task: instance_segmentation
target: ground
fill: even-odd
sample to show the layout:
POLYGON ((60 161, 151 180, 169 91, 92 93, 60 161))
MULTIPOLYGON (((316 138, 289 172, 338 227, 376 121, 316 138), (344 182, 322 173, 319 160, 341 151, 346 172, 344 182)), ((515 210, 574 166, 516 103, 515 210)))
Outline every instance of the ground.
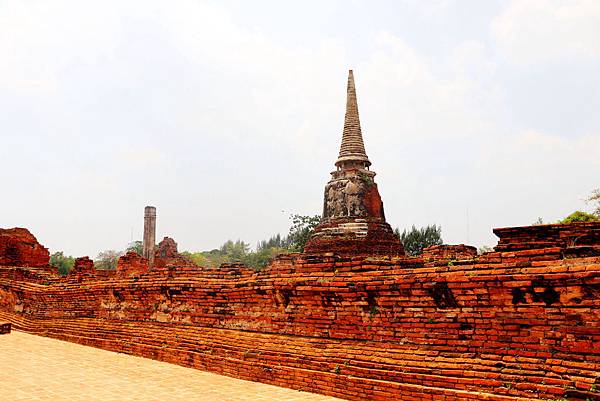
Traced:
POLYGON ((14 331, 0 338, 0 400, 23 401, 28 400, 111 401, 132 400, 239 401, 243 400, 254 401, 266 400, 275 401, 334 401, 338 399, 259 383, 240 380, 153 360, 108 351, 14 331))

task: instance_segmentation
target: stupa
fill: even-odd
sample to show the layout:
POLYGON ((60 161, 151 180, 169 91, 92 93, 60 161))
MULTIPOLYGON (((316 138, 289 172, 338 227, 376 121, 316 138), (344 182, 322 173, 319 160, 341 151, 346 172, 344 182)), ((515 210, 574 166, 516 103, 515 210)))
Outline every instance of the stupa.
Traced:
POLYGON ((401 242, 385 219, 383 204, 374 179, 376 173, 370 170, 371 163, 366 153, 361 130, 353 72, 351 69, 348 76, 346 111, 341 145, 339 155, 335 164, 336 170, 331 173, 331 179, 325 187, 323 212, 321 220, 304 249, 306 253, 333 253, 346 256, 404 256, 404 250, 401 242))

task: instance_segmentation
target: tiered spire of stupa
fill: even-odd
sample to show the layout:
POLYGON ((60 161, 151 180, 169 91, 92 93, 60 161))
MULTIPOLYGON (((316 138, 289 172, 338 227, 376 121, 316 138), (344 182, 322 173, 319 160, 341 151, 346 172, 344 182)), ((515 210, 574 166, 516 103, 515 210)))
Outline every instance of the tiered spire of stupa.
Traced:
POLYGON ((339 156, 336 162, 336 166, 340 167, 349 162, 356 162, 363 163, 365 167, 372 165, 366 154, 361 130, 353 72, 351 69, 348 76, 346 110, 342 140, 340 148, 339 156))

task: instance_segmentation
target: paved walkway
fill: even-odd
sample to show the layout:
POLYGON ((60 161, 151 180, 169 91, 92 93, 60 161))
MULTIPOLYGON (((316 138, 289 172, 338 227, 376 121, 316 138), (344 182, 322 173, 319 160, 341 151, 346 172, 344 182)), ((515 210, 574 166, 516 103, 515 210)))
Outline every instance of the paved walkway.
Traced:
POLYGON ((34 335, 14 331, 9 334, 0 336, 0 400, 13 401, 67 400, 72 401, 123 401, 127 400, 162 401, 166 400, 199 401, 257 401, 261 400, 278 401, 339 401, 338 399, 264 384, 240 380, 153 360, 117 353, 34 335))

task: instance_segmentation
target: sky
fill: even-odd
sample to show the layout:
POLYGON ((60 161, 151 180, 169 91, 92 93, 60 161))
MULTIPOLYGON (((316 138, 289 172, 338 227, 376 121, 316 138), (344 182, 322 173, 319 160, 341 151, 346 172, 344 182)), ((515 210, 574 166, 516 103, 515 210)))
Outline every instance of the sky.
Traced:
POLYGON ((539 218, 551 223, 575 211, 592 208, 583 201, 600 183, 600 2, 596 0, 520 0, 260 1, 224 0, 134 1, 0 0, 0 227, 26 227, 52 252, 95 257, 101 250, 125 248, 130 241, 142 238, 144 205, 157 206, 157 239, 168 235, 178 242, 180 250, 210 250, 233 238, 252 243, 289 230, 291 214, 321 214, 323 190, 338 154, 343 124, 348 68, 354 70, 363 135, 390 225, 401 229, 438 223, 445 243, 494 246, 497 241, 491 228, 531 224, 539 218))

